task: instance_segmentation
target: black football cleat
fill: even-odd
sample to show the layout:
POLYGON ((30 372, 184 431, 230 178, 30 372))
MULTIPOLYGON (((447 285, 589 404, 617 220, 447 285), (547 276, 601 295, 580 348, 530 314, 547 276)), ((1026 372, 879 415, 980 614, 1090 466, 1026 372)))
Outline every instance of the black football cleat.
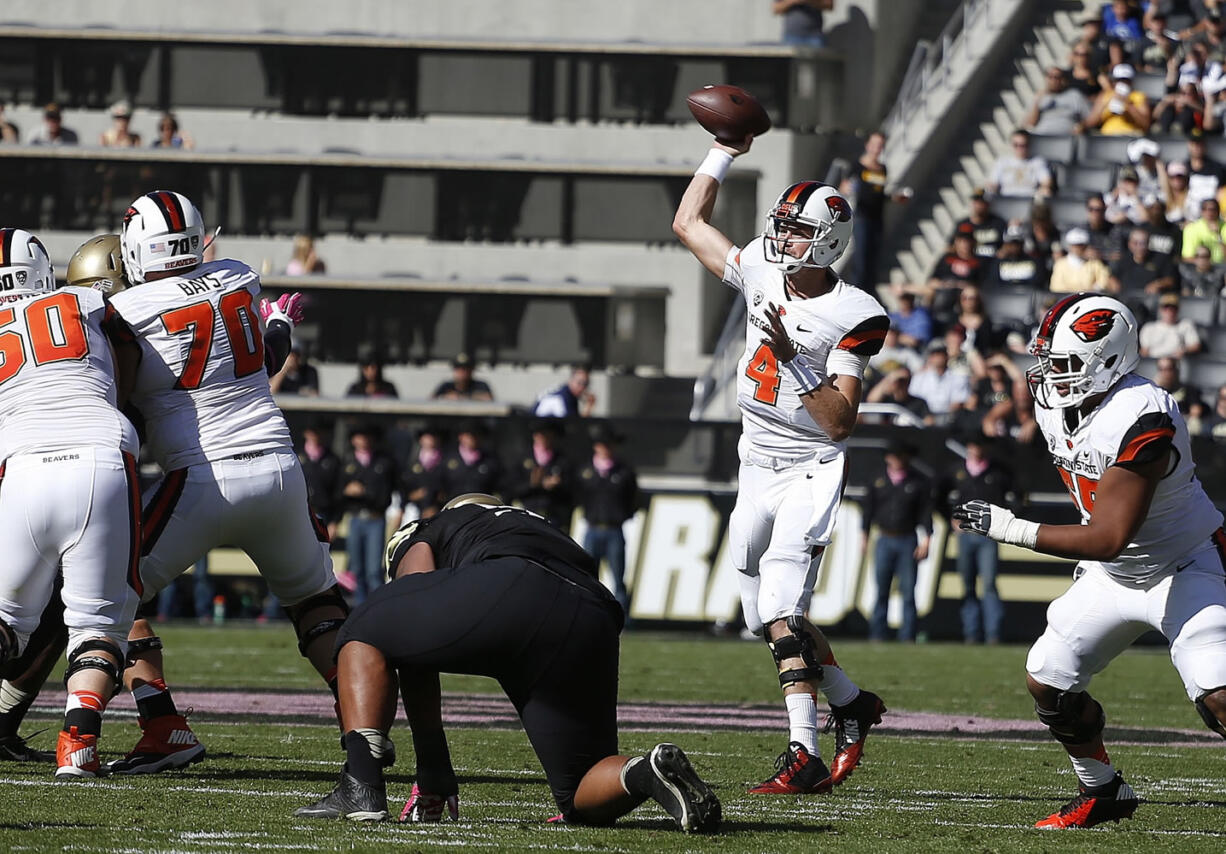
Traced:
POLYGON ((839 785, 850 776, 862 759, 865 740, 872 726, 881 723, 881 717, 887 710, 880 697, 869 691, 861 690, 858 696, 845 706, 832 706, 826 721, 825 730, 835 729, 835 744, 836 752, 832 761, 831 781, 834 786, 839 785))
POLYGON ((55 751, 40 750, 30 747, 24 738, 16 734, 0 737, 0 761, 47 763, 52 763, 56 761, 56 755, 55 751))
POLYGON ((655 776, 652 782, 652 796, 675 820, 679 830, 686 832, 711 833, 717 831, 722 819, 722 807, 717 797, 709 786, 697 775, 683 751, 676 744, 662 743, 654 747, 646 757, 655 776))
POLYGON ((386 791, 384 785, 370 786, 358 780, 347 772, 343 771, 339 781, 331 793, 315 803, 295 810, 294 815, 298 817, 328 819, 346 819, 356 821, 381 821, 388 818, 386 791))
POLYGON ((1112 781, 1102 786, 1090 787, 1079 784, 1079 794, 1054 814, 1036 823, 1035 827, 1049 829, 1081 827, 1088 828, 1107 821, 1115 822, 1132 817, 1139 803, 1138 797, 1118 772, 1112 781))

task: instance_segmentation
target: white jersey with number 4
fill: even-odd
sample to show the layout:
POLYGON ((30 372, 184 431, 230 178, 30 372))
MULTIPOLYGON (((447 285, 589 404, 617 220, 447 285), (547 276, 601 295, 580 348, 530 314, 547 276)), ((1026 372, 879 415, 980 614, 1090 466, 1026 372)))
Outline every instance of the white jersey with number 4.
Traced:
POLYGON ((840 279, 830 291, 820 296, 801 299, 787 292, 784 274, 765 260, 761 238, 742 248, 732 247, 726 257, 723 281, 743 294, 747 312, 746 348, 738 365, 737 401, 743 417, 743 447, 771 456, 789 458, 811 454, 822 446, 842 448, 843 443, 835 443, 805 410, 792 374, 779 366, 770 348, 761 343, 769 328, 766 311, 772 303, 781 309, 781 319, 799 355, 795 357, 818 375, 853 375, 861 379, 869 358, 880 350, 890 323, 882 305, 868 293, 840 279))
POLYGON ((1145 520, 1133 539, 1114 562, 1081 561, 1082 566, 1100 566, 1115 579, 1138 584, 1179 568, 1189 554, 1207 547, 1214 532, 1222 525, 1223 517, 1208 498, 1196 476, 1187 427, 1171 395, 1139 375, 1129 374, 1117 383, 1098 406, 1070 429, 1063 410, 1036 407, 1036 418, 1062 478, 1084 520, 1088 522, 1093 512, 1099 480, 1109 467, 1123 463, 1144 464, 1169 453, 1168 471, 1158 484, 1145 520))
POLYGON ((18 455, 68 448, 89 447, 115 448, 135 455, 137 449, 136 433, 126 418, 117 411, 113 360, 104 329, 110 311, 99 292, 88 288, 66 287, 51 293, 21 292, 0 296, 0 461, 18 455))
POLYGON ((136 286, 115 295, 111 304, 139 337, 142 359, 131 401, 147 422, 147 446, 166 472, 245 453, 292 446, 288 427, 270 392, 265 365, 262 321, 256 303, 260 288, 259 276, 242 262, 226 259, 203 264, 189 273, 136 286))

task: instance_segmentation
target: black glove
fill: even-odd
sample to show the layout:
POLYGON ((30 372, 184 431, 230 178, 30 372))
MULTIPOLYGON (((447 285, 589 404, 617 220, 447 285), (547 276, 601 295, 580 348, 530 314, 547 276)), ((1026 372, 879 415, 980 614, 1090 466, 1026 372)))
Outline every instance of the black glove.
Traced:
POLYGON ((964 503, 955 508, 952 514, 953 520, 959 522, 962 530, 981 535, 988 536, 992 526, 992 516, 993 510, 1000 510, 987 502, 982 500, 974 500, 964 503))

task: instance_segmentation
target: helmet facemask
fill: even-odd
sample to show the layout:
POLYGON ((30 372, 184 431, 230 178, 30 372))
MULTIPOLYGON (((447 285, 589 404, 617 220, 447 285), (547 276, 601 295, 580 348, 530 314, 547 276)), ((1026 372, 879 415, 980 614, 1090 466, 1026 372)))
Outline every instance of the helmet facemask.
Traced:
POLYGON ((1112 369, 1118 366, 1119 356, 1114 354, 1104 361, 1102 354, 1107 344, 1103 341, 1087 354, 1071 352, 1053 353, 1048 342, 1036 342, 1030 350, 1039 362, 1026 371, 1027 382, 1036 403, 1046 409, 1064 409, 1078 406, 1092 395, 1108 390, 1123 372, 1112 369))
POLYGON ((763 235, 765 260, 770 264, 786 274, 792 274, 803 268, 819 269, 825 266, 812 260, 815 250, 826 241, 832 229, 831 224, 806 222, 794 217, 784 217, 773 215, 768 216, 766 229, 763 235), (798 257, 787 252, 789 246, 804 246, 804 252, 798 257))

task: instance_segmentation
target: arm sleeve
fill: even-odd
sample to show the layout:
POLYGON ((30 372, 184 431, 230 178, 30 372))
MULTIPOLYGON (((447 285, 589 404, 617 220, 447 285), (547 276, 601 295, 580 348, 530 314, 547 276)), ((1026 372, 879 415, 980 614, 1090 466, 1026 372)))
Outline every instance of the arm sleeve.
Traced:
POLYGON ((291 332, 290 326, 283 321, 275 320, 268 325, 264 338, 265 352, 265 364, 267 372, 270 376, 281 370, 289 354, 292 345, 291 332))
POLYGON ((744 281, 740 263, 742 249, 734 245, 730 248, 725 260, 725 266, 722 281, 730 287, 743 292, 744 288, 744 281))
POLYGON ((1160 459, 1172 449, 1175 432, 1174 423, 1168 414, 1159 412, 1144 413, 1125 434, 1116 453, 1114 465, 1127 464, 1144 465, 1160 459))

